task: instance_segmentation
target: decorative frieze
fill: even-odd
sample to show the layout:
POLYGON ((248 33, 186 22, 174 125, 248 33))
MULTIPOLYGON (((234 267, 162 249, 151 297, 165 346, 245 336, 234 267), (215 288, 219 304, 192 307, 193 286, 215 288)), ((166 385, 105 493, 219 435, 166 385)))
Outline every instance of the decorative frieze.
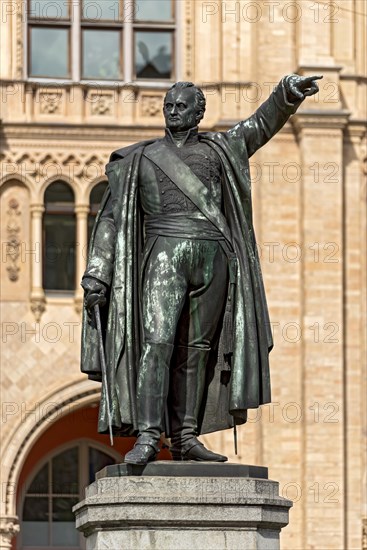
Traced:
POLYGON ((18 149, 8 150, 2 155, 1 162, 1 170, 3 175, 11 176, 15 179, 32 178, 39 190, 39 185, 51 179, 55 181, 55 178, 67 181, 71 181, 85 185, 89 185, 94 181, 104 176, 105 170, 105 165, 108 160, 108 153, 104 154, 97 154, 92 152, 80 151, 74 154, 69 151, 53 151, 48 152, 42 151, 24 153, 18 149))

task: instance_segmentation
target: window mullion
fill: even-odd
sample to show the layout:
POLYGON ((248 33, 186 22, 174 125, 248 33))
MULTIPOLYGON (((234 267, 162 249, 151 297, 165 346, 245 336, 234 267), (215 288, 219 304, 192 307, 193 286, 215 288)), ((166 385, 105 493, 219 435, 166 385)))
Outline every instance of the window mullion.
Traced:
POLYGON ((88 453, 89 451, 87 442, 85 440, 81 440, 79 447, 79 497, 82 501, 85 497, 84 490, 89 484, 89 457, 88 453))
POLYGON ((53 489, 52 468, 52 458, 48 463, 48 473, 49 485, 48 506, 48 541, 50 546, 52 546, 52 519, 53 521, 52 510, 53 504, 52 499, 53 489))
POLYGON ((72 63, 71 72, 71 77, 74 82, 78 82, 81 78, 80 68, 81 52, 81 45, 82 35, 80 25, 80 12, 81 10, 80 1, 73 1, 71 7, 71 65, 72 63))
POLYGON ((134 49, 133 36, 133 21, 131 11, 129 13, 129 6, 124 1, 123 23, 124 21, 123 30, 123 76, 124 82, 132 82, 133 68, 133 61, 132 63, 134 49))

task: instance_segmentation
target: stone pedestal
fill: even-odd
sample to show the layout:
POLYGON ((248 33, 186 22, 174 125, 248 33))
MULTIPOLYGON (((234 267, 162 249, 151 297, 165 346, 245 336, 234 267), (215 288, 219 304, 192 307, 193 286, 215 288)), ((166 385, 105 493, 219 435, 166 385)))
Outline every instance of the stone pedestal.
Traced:
POLYGON ((74 507, 77 528, 85 534, 87 550, 99 550, 105 548, 111 550, 176 550, 209 549, 274 550, 279 549, 280 529, 288 524, 288 515, 292 502, 279 496, 277 482, 267 479, 267 468, 235 464, 198 463, 194 462, 175 463, 168 461, 160 461, 141 467, 122 464, 108 467, 98 473, 96 481, 86 489, 86 498, 74 507))

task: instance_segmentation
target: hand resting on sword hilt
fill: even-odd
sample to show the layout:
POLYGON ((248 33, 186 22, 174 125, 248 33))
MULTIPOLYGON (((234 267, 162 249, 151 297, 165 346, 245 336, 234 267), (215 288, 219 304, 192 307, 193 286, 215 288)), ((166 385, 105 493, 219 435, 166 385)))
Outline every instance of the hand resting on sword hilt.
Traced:
POLYGON ((107 289, 106 285, 97 279, 90 277, 84 277, 81 284, 85 292, 84 299, 84 304, 88 311, 88 312, 92 311, 95 305, 97 304, 102 308, 106 303, 106 297, 107 289))

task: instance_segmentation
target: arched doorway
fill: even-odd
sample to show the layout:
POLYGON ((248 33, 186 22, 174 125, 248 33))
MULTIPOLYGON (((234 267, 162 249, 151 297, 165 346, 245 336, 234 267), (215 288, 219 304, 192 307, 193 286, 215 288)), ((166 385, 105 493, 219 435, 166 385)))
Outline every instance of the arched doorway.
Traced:
POLYGON ((72 511, 73 505, 84 497, 84 487, 94 480, 95 473, 109 463, 121 462, 123 456, 134 444, 134 438, 115 438, 114 447, 110 447, 108 436, 97 434, 98 403, 81 408, 74 408, 70 404, 70 412, 51 423, 34 444, 27 456, 20 474, 17 486, 17 514, 20 525, 20 532, 13 544, 13 549, 35 550, 46 549, 67 549, 79 550, 84 548, 84 538, 76 531, 72 511))
MULTIPOLYGON (((20 453, 23 440, 23 449, 35 432, 31 415, 17 431, 18 441, 18 452, 14 455, 13 464, 9 477, 7 497, 7 511, 9 520, 19 522, 21 531, 16 537, 13 528, 12 549, 17 550, 25 548, 29 550, 74 548, 83 550, 84 539, 79 537, 79 546, 67 545, 67 540, 63 546, 49 546, 58 540, 47 538, 47 545, 42 546, 39 542, 36 546, 23 545, 23 523, 35 519, 28 512, 30 505, 26 503, 26 498, 46 498, 48 503, 46 508, 45 501, 37 506, 44 509, 36 517, 36 522, 47 523, 47 529, 52 529, 49 519, 50 514, 60 513, 67 524, 70 517, 68 510, 73 506, 72 499, 78 495, 78 501, 85 497, 83 485, 88 484, 105 460, 104 454, 120 463, 124 454, 134 446, 135 438, 116 437, 112 448, 109 443, 109 436, 97 433, 99 395, 93 391, 90 395, 86 393, 88 401, 81 408, 79 400, 66 399, 63 406, 50 408, 50 399, 39 405, 42 412, 42 431, 28 448, 26 455, 20 453), (83 470, 78 479, 78 489, 73 493, 60 493, 54 491, 53 478, 50 469, 54 468, 53 461, 60 465, 70 463, 70 455, 63 455, 63 453, 76 447, 78 448, 79 469, 83 470), (68 502, 62 501, 56 502, 54 507, 49 501, 54 498, 70 499, 68 509, 62 508, 68 502), (90 449, 100 451, 102 455, 91 456, 90 449), (47 464, 48 479, 43 470, 47 464), (22 464, 21 468, 16 468, 17 460, 22 464), (16 490, 14 495, 12 487, 16 490)), ((167 449, 161 449, 159 460, 170 460, 171 456, 167 449)), ((72 485, 76 481, 71 478, 68 483, 72 485)), ((56 483, 60 482, 56 475, 56 483)), ((45 525, 41 528, 45 531, 45 525)))

